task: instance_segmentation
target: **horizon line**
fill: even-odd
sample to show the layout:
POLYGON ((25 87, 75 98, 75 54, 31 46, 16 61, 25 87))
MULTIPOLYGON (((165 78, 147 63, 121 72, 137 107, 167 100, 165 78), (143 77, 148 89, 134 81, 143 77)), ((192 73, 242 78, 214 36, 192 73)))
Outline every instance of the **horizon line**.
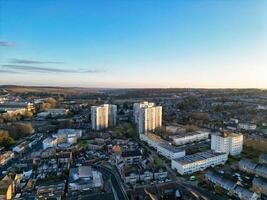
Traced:
POLYGON ((131 90, 146 89, 194 89, 219 90, 225 90, 229 89, 234 90, 267 90, 267 88, 263 88, 247 87, 91 87, 73 86, 69 86, 51 85, 43 85, 25 84, 0 84, 0 87, 26 87, 45 88, 71 88, 90 89, 127 89, 131 90))

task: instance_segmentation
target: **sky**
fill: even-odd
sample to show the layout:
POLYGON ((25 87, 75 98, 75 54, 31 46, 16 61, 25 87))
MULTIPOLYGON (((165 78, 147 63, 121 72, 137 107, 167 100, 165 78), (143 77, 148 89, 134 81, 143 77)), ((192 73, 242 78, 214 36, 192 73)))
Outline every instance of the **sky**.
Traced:
POLYGON ((96 87, 107 88, 227 88, 267 88, 267 1, 261 0, 128 0, 0 0, 0 84, 60 86, 96 87))

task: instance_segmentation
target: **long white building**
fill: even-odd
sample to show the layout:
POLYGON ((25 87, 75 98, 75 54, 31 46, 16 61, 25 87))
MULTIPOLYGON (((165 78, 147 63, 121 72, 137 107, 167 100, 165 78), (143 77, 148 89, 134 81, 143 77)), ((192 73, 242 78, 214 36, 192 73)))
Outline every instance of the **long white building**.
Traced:
POLYGON ((229 156, 225 153, 217 153, 212 151, 208 151, 206 152, 202 152, 191 155, 186 156, 182 158, 174 159, 171 161, 171 165, 172 169, 177 170, 178 173, 182 175, 186 174, 190 174, 199 171, 201 171, 209 167, 213 167, 220 164, 224 164, 227 160, 229 156))
POLYGON ((208 131, 195 131, 197 132, 184 133, 180 133, 176 135, 172 136, 169 137, 173 140, 173 142, 174 144, 179 145, 183 145, 189 143, 191 143, 197 141, 208 139, 210 134, 208 131))
POLYGON ((153 131, 157 128, 161 127, 162 125, 162 107, 160 106, 155 106, 154 103, 147 103, 135 104, 134 107, 135 107, 134 111, 135 119, 138 125, 138 129, 140 134, 143 134, 148 132, 149 131, 153 131))
POLYGON ((71 144, 73 144, 77 143, 78 138, 82 137, 82 130, 78 129, 59 129, 57 133, 55 134, 53 134, 53 138, 56 138, 58 142, 59 143, 63 142, 71 144))
POLYGON ((144 141, 150 146, 156 149, 158 154, 159 154, 165 157, 170 160, 173 159, 180 158, 185 156, 185 150, 175 147, 169 144, 164 140, 163 140, 158 136, 154 135, 156 134, 148 133, 147 135, 144 134, 140 134, 140 140, 144 141))
POLYGON ((157 152, 161 155, 165 157, 170 160, 184 157, 185 155, 185 150, 183 150, 179 148, 173 146, 165 142, 163 143, 159 143, 157 147, 157 152))
POLYGON ((95 130, 99 130, 104 129, 110 127, 112 127, 116 125, 117 111, 117 107, 116 105, 106 104, 102 104, 104 105, 96 106, 92 106, 91 109, 91 115, 92 129, 95 130))
POLYGON ((241 153, 243 148, 243 135, 241 134, 237 134, 228 132, 224 132, 224 133, 219 132, 211 135, 211 149, 215 151, 216 152, 229 154, 233 156, 237 155, 241 153))

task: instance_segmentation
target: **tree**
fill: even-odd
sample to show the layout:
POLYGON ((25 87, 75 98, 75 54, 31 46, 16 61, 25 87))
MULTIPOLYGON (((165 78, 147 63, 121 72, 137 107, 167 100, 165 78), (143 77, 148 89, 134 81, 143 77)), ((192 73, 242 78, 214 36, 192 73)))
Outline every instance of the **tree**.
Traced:
POLYGON ((40 106, 40 111, 46 111, 51 108, 52 108, 51 104, 46 102, 43 102, 40 106))
POLYGON ((14 144, 14 141, 12 137, 11 138, 8 132, 9 131, 0 131, 0 147, 8 147, 13 144, 14 144))
POLYGON ((215 185, 214 188, 215 192, 220 195, 224 194, 223 193, 223 191, 221 187, 217 185, 215 185))
POLYGON ((33 114, 31 111, 26 111, 24 115, 24 117, 28 118, 32 118, 33 114))
POLYGON ((197 126, 193 125, 186 125, 185 129, 186 127, 186 132, 194 132, 198 129, 197 126))
POLYGON ((11 137, 16 140, 17 139, 27 136, 32 134, 34 130, 31 123, 23 124, 25 123, 17 123, 10 125, 8 128, 8 132, 9 132, 11 137))
POLYGON ((181 110, 189 110, 196 109, 200 107, 200 100, 199 98, 194 96, 189 96, 191 97, 186 97, 182 100, 183 101, 179 103, 177 108, 181 110))
POLYGON ((63 120, 62 122, 61 120, 57 126, 58 129, 61 129, 72 128, 73 124, 73 121, 71 120, 63 120))
POLYGON ((46 111, 51 108, 55 108, 57 103, 57 101, 53 98, 49 98, 45 101, 47 102, 42 102, 42 104, 40 104, 40 111, 46 111))
POLYGON ((191 117, 195 119, 195 120, 199 120, 208 121, 209 120, 209 116, 208 113, 194 112, 192 114, 191 112, 191 117))
POLYGON ((53 109, 56 105, 57 103, 57 102, 54 98, 49 98, 47 99, 47 103, 49 103, 53 109))

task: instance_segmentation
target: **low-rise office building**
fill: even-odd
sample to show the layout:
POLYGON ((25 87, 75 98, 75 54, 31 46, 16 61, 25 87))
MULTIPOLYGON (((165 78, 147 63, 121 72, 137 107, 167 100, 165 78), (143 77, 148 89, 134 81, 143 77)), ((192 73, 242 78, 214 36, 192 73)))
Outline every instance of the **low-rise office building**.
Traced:
POLYGON ((155 148, 157 148, 157 152, 161 155, 165 157, 170 160, 180 158, 185 156, 185 150, 183 150, 179 148, 173 146, 165 142, 161 143, 159 143, 157 147, 155 148))
POLYGON ((60 144, 61 144, 61 149, 64 145, 65 146, 72 145, 78 142, 77 141, 81 136, 82 138, 82 130, 78 129, 59 129, 57 133, 52 135, 52 139, 51 137, 46 138, 43 142, 43 149, 52 148, 50 147, 55 147, 60 144), (65 145, 64 144, 65 142, 65 145))
POLYGON ((103 186, 103 181, 102 174, 98 171, 94 169, 90 166, 78 166, 80 167, 70 169, 69 182, 69 186, 68 184, 69 191, 74 191, 78 190, 79 191, 93 189, 101 189, 103 186))
POLYGON ((183 145, 185 144, 194 142, 207 139, 209 138, 210 133, 206 131, 195 131, 197 132, 184 133, 176 134, 178 135, 170 136, 170 137, 173 141, 174 144, 179 145, 183 145))
POLYGON ((41 118, 49 117, 53 117, 51 118, 58 117, 59 117, 67 115, 69 111, 68 109, 62 109, 58 108, 60 109, 49 109, 45 112, 41 112, 36 115, 39 117, 43 117, 41 118))
POLYGON ((201 171, 209 167, 213 167, 217 165, 223 164, 227 161, 228 157, 228 155, 224 153, 217 153, 213 151, 209 151, 205 152, 202 152, 191 155, 186 156, 182 158, 172 160, 171 165, 172 169, 176 169, 178 173, 182 175, 186 174, 190 174, 199 171, 201 171))
POLYGON ((65 142, 70 144, 74 144, 77 143, 78 138, 82 137, 82 130, 78 129, 59 129, 57 133, 52 135, 54 136, 53 137, 57 139, 58 142, 65 142))
POLYGON ((0 104, 0 112, 5 114, 8 115, 15 115, 19 114, 23 115, 28 111, 34 111, 34 107, 33 103, 27 102, 5 102, 0 104))
POLYGON ((256 124, 248 123, 239 123, 238 126, 238 128, 248 131, 252 131, 257 129, 257 125, 256 124))
POLYGON ((168 142, 162 139, 154 134, 150 133, 146 134, 148 135, 143 134, 139 134, 141 140, 144 141, 150 146, 156 149, 159 154, 171 160, 172 159, 180 158, 185 156, 185 150, 173 146, 169 144, 168 143, 168 142))
POLYGON ((63 116, 68 114, 69 110, 67 109, 62 109, 58 108, 60 109, 48 109, 47 112, 50 116, 51 114, 51 117, 63 116))

